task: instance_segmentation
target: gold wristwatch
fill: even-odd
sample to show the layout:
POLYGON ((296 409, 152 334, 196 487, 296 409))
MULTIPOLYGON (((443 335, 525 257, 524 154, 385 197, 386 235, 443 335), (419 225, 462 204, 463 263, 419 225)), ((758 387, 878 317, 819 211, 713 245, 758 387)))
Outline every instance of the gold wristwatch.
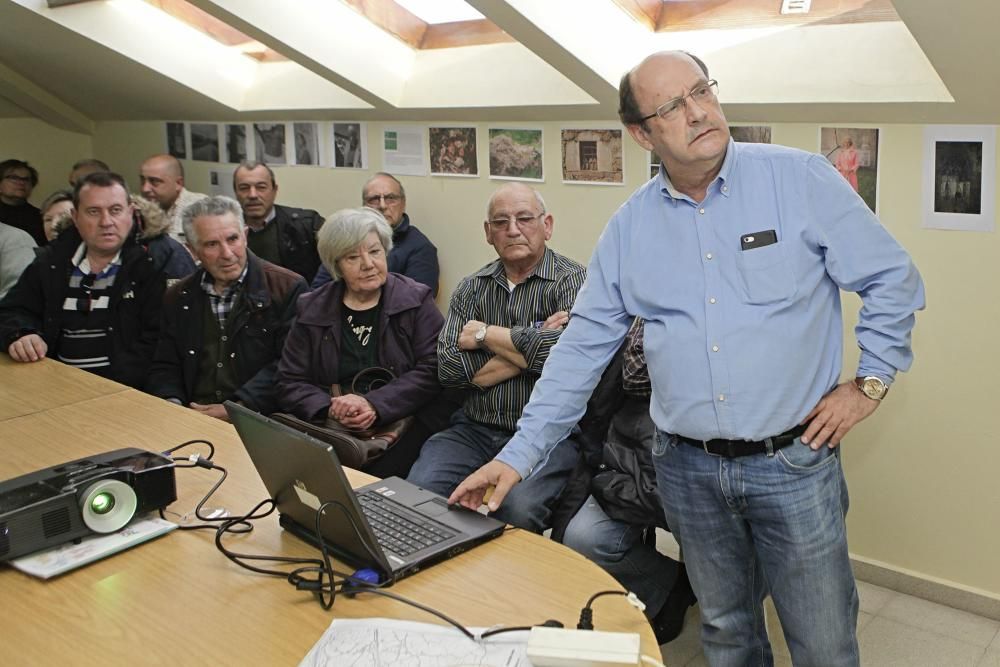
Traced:
POLYGON ((876 376, 855 377, 855 384, 864 395, 871 399, 881 401, 885 396, 889 390, 889 386, 883 380, 876 376))

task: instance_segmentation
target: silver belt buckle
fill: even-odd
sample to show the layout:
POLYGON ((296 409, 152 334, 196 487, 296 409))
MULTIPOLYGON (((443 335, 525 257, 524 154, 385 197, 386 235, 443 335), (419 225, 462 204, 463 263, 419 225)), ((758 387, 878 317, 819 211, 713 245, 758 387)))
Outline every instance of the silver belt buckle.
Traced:
POLYGON ((703 440, 701 441, 702 443, 703 449, 707 455, 713 456, 719 458, 723 457, 719 454, 716 454, 708 450, 707 445, 708 441, 707 440, 703 440))

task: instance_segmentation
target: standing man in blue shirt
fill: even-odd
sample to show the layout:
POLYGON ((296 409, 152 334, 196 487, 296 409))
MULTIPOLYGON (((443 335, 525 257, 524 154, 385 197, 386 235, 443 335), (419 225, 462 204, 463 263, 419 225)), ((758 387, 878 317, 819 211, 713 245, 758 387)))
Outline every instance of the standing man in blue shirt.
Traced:
POLYGON ((620 117, 637 143, 662 157, 660 173, 619 208, 600 238, 568 326, 555 346, 513 437, 495 459, 471 475, 454 492, 449 501, 478 507, 492 485, 489 509, 498 507, 511 487, 526 476, 579 419, 594 385, 637 315, 645 320, 645 348, 653 389, 650 411, 658 430, 653 456, 665 517, 683 547, 691 581, 701 605, 703 650, 712 666, 773 664, 761 602, 772 595, 795 665, 857 665, 857 592, 849 561, 844 520, 848 502, 837 446, 852 427, 875 411, 897 373, 911 366, 910 332, 924 301, 923 284, 911 260, 834 168, 820 156, 778 146, 733 143, 706 65, 686 52, 667 52, 652 55, 623 77, 620 89, 620 117), (859 293, 863 303, 855 331, 861 354, 855 377, 842 383, 841 289, 859 293))

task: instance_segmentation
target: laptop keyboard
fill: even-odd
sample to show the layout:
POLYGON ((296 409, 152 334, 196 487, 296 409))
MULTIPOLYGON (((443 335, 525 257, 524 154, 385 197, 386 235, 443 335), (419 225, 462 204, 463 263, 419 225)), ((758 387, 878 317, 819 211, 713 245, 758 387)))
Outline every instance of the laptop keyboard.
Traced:
POLYGON ((380 545, 398 555, 405 556, 453 537, 457 533, 445 529, 440 525, 428 519, 412 518, 403 514, 394 502, 373 491, 368 491, 357 495, 363 511, 380 545))

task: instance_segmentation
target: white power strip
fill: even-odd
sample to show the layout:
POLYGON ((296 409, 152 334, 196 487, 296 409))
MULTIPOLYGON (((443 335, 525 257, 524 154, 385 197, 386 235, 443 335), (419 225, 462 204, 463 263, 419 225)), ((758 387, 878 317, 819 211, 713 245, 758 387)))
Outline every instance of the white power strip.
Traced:
POLYGON ((622 633, 543 627, 532 627, 527 646, 527 656, 534 667, 605 667, 638 666, 640 658, 640 639, 637 633, 622 633))

